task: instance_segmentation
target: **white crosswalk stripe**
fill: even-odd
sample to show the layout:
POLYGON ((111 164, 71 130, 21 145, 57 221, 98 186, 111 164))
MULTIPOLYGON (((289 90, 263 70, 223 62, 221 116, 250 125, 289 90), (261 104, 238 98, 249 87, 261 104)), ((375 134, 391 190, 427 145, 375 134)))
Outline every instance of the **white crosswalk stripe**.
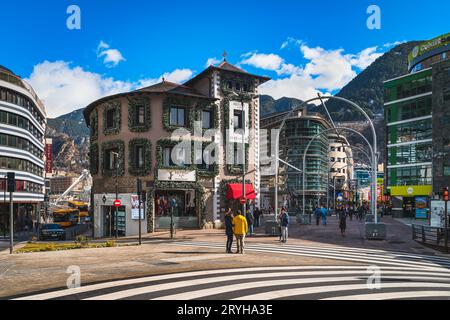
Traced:
POLYGON ((154 299, 163 300, 220 299, 225 300, 243 299, 249 300, 294 299, 376 299, 430 298, 450 299, 450 273, 443 271, 405 267, 380 267, 381 283, 381 290, 371 290, 367 283, 371 273, 366 266, 292 266, 290 267, 267 267, 227 269, 187 272, 116 281, 105 283, 84 286, 78 289, 67 289, 18 298, 26 300, 65 299, 108 300, 129 299, 150 300, 154 299))
MULTIPOLYGON (((84 286, 77 289, 65 289, 17 298, 27 300, 64 299, 102 300, 136 299, 143 300, 176 300, 211 299, 232 300, 236 299, 253 300, 294 299, 342 299, 347 300, 370 299, 450 299, 450 260, 441 256, 434 256, 370 249, 326 245, 317 246, 282 245, 249 243, 245 249, 250 252, 294 255, 302 257, 313 257, 352 262, 358 265, 332 266, 305 266, 240 268, 213 270, 185 272, 114 281, 84 286), (380 290, 373 290, 368 284, 373 272, 368 268, 374 265, 380 267, 380 290)), ((224 249, 222 243, 193 242, 175 242, 171 245, 214 249, 218 251, 224 249)))
MULTIPOLYGON (((246 251, 253 252, 284 254, 337 260, 377 265, 401 266, 410 267, 415 267, 448 270, 442 268, 450 268, 450 259, 443 257, 388 251, 368 249, 339 247, 340 246, 304 246, 256 244, 246 244, 246 251)), ((219 243, 195 242, 177 242, 172 245, 181 246, 190 246, 215 249, 223 249, 224 245, 219 243)))

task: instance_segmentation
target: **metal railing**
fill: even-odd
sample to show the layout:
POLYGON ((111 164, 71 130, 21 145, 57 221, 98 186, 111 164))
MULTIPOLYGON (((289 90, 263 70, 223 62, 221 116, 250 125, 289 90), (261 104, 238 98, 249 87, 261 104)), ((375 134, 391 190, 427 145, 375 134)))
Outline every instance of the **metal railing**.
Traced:
POLYGON ((67 241, 76 240, 76 237, 79 236, 84 235, 90 231, 91 229, 91 224, 80 224, 73 227, 66 229, 66 239, 67 241))
POLYGON ((449 251, 448 241, 449 229, 442 228, 432 227, 421 225, 416 225, 412 224, 412 236, 413 240, 423 244, 448 253, 449 251))

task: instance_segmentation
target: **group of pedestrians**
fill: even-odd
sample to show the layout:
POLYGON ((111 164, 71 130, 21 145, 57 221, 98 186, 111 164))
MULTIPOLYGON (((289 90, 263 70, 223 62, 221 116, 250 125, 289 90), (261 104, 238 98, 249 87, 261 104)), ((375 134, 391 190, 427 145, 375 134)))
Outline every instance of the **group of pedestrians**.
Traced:
POLYGON ((322 222, 325 227, 327 224, 328 209, 326 208, 322 205, 323 206, 316 206, 314 210, 314 214, 316 218, 316 225, 319 226, 320 224, 320 219, 322 219, 322 222))
POLYGON ((245 236, 254 236, 254 226, 259 227, 260 225, 260 221, 261 211, 257 208, 254 214, 248 209, 245 215, 245 217, 240 209, 234 214, 230 207, 225 214, 224 221, 225 219, 225 229, 227 237, 226 249, 226 253, 233 253, 232 251, 233 239, 236 238, 237 248, 237 253, 244 254, 245 236))

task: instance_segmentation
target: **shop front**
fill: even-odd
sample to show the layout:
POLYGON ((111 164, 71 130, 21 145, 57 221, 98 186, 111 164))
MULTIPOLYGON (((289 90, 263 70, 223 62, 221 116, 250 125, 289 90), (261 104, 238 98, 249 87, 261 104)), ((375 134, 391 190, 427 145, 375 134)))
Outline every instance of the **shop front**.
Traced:
POLYGON ((402 186, 398 187, 390 187, 390 195, 392 202, 394 216, 398 217, 402 217, 416 219, 429 219, 430 213, 430 196, 432 192, 432 186, 402 186))
POLYGON ((145 202, 142 202, 139 210, 139 203, 135 194, 119 194, 119 199, 122 205, 117 208, 113 205, 117 197, 113 194, 95 194, 94 197, 93 207, 94 213, 94 236, 97 238, 108 238, 136 236, 139 234, 139 211, 141 214, 141 230, 143 234, 147 233, 147 227, 146 206, 145 202))
MULTIPOLYGON (((245 194, 245 198, 247 201, 247 209, 249 204, 253 203, 256 198, 256 193, 253 184, 245 184, 245 193, 243 191, 243 183, 239 183, 227 184, 227 193, 226 197, 228 201, 228 207, 232 209, 234 213, 238 210, 242 210, 242 206, 241 201, 245 194)), ((253 212, 254 209, 251 205, 250 208, 253 212)))
POLYGON ((199 227, 199 215, 196 209, 196 190, 155 190, 155 229, 170 229, 172 218, 177 229, 180 228, 194 229, 199 227))

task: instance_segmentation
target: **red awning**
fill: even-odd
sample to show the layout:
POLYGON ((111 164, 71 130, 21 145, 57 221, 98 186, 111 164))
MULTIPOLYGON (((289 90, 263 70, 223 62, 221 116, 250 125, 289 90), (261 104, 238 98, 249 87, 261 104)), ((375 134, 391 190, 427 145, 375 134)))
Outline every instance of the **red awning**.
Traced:
MULTIPOLYGON (((243 194, 243 185, 241 184, 228 184, 227 197, 227 199, 233 200, 237 200, 242 198, 243 194)), ((248 200, 252 200, 256 199, 256 194, 254 188, 252 184, 246 184, 245 190, 246 194, 246 197, 248 200)))

